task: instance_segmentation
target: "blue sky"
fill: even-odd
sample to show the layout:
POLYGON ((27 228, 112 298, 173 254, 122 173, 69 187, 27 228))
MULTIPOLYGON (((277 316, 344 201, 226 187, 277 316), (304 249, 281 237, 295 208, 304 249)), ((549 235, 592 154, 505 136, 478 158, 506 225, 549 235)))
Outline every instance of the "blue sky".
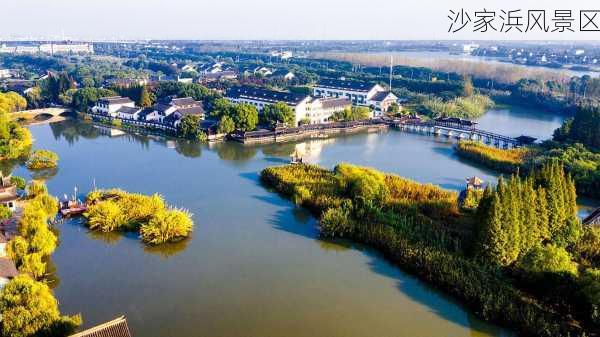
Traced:
POLYGON ((550 15, 557 9, 569 9, 578 15, 578 9, 600 9, 600 0, 557 1, 507 0, 503 1, 469 0, 439 1, 429 0, 302 0, 298 1, 272 0, 196 0, 1 0, 0 39, 19 37, 35 37, 85 39, 127 39, 150 38, 175 39, 407 39, 527 39, 543 40, 554 39, 600 40, 600 33, 546 34, 535 33, 515 34, 459 32, 455 34, 447 34, 449 23, 447 16, 450 9, 459 10, 463 8, 472 12, 485 8, 489 10, 546 9, 550 15))

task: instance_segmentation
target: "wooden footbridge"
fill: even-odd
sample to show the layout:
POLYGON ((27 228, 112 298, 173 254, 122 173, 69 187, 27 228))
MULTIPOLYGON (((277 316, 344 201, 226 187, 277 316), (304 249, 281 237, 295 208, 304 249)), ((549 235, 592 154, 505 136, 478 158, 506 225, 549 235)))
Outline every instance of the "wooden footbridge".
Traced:
POLYGON ((515 138, 483 130, 476 128, 476 123, 470 121, 457 118, 440 118, 426 121, 416 118, 404 118, 392 122, 392 126, 399 129, 417 132, 421 132, 439 136, 444 136, 461 140, 470 140, 483 142, 483 143, 505 149, 518 147, 530 141, 536 140, 525 136, 515 138))

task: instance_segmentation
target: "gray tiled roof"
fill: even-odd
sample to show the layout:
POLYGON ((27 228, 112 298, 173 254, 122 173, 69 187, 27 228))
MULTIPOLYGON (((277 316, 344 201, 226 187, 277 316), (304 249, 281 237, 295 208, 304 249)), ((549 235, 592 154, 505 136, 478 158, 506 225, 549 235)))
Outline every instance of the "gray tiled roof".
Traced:
POLYGON ((329 79, 325 78, 318 81, 317 87, 321 87, 335 89, 349 90, 354 91, 367 92, 371 90, 376 84, 366 82, 358 81, 347 80, 329 79))
POLYGON ((134 114, 140 111, 141 109, 142 108, 122 106, 117 111, 117 113, 130 114, 134 114))
POLYGON ((281 92, 247 86, 239 86, 228 89, 226 95, 227 97, 236 99, 243 98, 271 103, 282 102, 292 105, 296 105, 308 97, 308 95, 286 92, 281 92))
POLYGON ((113 97, 107 97, 99 99, 98 102, 104 103, 107 104, 121 104, 132 103, 133 101, 129 98, 127 97, 115 96, 113 97))
POLYGON ((111 321, 70 336, 68 337, 131 337, 131 336, 125 317, 121 315, 121 317, 111 321))

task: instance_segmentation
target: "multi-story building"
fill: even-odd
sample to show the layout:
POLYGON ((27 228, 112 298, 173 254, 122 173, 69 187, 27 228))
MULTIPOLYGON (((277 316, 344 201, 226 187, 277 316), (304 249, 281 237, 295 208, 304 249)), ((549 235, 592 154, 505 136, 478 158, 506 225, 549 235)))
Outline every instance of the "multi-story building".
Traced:
POLYGON ((390 106, 398 101, 398 97, 391 92, 386 90, 380 85, 366 82, 334 79, 321 79, 313 89, 314 95, 318 97, 331 97, 348 99, 354 105, 370 107, 373 111, 373 116, 380 116, 382 113, 387 112, 390 106))
POLYGON ((311 124, 315 124, 324 123, 328 122, 331 117, 337 112, 342 111, 347 108, 351 108, 352 106, 351 102, 347 98, 323 97, 312 98, 310 110, 307 114, 307 118, 309 118, 311 124))
POLYGON ((99 99, 96 104, 92 109, 92 112, 102 114, 109 115, 113 117, 117 117, 119 109, 123 107, 135 108, 135 102, 127 97, 115 96, 113 97, 107 97, 99 99))
POLYGON ((328 97, 345 98, 351 101, 355 105, 364 106, 368 106, 371 98, 378 93, 385 91, 384 88, 377 84, 368 83, 368 82, 344 80, 332 79, 321 79, 313 89, 314 96, 321 97, 328 97))
POLYGON ((286 92, 275 91, 247 86, 231 87, 226 93, 226 97, 230 102, 238 104, 243 103, 252 105, 256 107, 259 113, 263 111, 265 106, 274 104, 280 102, 287 104, 295 113, 295 126, 301 122, 308 122, 312 124, 326 122, 333 113, 341 110, 350 105, 349 101, 342 99, 314 98, 309 95, 286 92))

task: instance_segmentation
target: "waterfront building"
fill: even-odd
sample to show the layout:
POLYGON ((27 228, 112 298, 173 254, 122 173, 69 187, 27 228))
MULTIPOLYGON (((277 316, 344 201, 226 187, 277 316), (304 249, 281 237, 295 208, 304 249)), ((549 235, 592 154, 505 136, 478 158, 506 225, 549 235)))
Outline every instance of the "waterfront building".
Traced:
POLYGON ((385 92, 384 88, 377 84, 368 83, 368 82, 344 80, 332 79, 321 79, 313 89, 313 95, 319 97, 327 97, 346 98, 351 101, 354 105, 363 106, 369 106, 375 101, 371 101, 378 93, 385 92))
POLYGON ((226 93, 225 97, 231 102, 236 104, 243 103, 255 106, 260 113, 263 111, 265 106, 274 104, 278 102, 282 102, 288 105, 295 113, 295 127, 301 121, 307 121, 311 124, 322 123, 326 122, 332 116, 334 112, 343 110, 351 104, 347 99, 341 99, 322 97, 313 98, 309 95, 287 92, 282 92, 247 86, 231 87, 226 93))
POLYGON ((96 104, 92 109, 92 112, 102 114, 108 115, 112 117, 117 117, 117 111, 122 107, 126 107, 135 108, 135 102, 130 99, 131 98, 118 96, 114 96, 112 97, 107 97, 99 99, 96 104))
MULTIPOLYGON (((5 257, 0 257, 0 289, 4 287, 8 282, 19 274, 14 262, 10 259, 5 257)), ((4 236, 1 237, 5 240, 4 236)))
POLYGON ((478 177, 476 176, 472 176, 474 177, 467 178, 466 181, 467 184, 466 187, 467 190, 480 190, 484 187, 483 186, 484 181, 478 177))
POLYGON ((96 326, 81 332, 68 336, 71 337, 132 337, 125 317, 121 316, 113 320, 96 326))
POLYGON ((121 106, 116 112, 116 117, 123 119, 130 120, 138 120, 141 112, 143 108, 137 107, 121 106))
POLYGON ((146 121, 152 121, 162 123, 166 125, 177 127, 182 118, 188 115, 195 115, 200 117, 200 119, 204 119, 205 115, 205 110, 202 102, 196 101, 191 97, 179 98, 172 97, 167 99, 167 101, 158 103, 141 113, 139 119, 146 121))
POLYGON ((599 208, 594 211, 582 221, 583 225, 596 226, 600 226, 600 208, 599 208))
POLYGON ((12 181, 10 175, 5 177, 0 170, 0 207, 7 207, 9 210, 14 211, 16 210, 16 202, 18 198, 16 185, 12 181))
POLYGON ((398 104, 398 97, 390 91, 382 91, 378 92, 374 95, 367 101, 367 105, 373 109, 373 113, 375 117, 381 116, 382 115, 389 110, 393 103, 398 104))
POLYGON ((306 118, 310 119, 310 124, 316 124, 325 123, 329 121, 333 114, 337 112, 342 111, 347 108, 351 108, 352 106, 351 102, 347 98, 324 97, 313 98, 311 102, 310 110, 307 114, 306 118))

